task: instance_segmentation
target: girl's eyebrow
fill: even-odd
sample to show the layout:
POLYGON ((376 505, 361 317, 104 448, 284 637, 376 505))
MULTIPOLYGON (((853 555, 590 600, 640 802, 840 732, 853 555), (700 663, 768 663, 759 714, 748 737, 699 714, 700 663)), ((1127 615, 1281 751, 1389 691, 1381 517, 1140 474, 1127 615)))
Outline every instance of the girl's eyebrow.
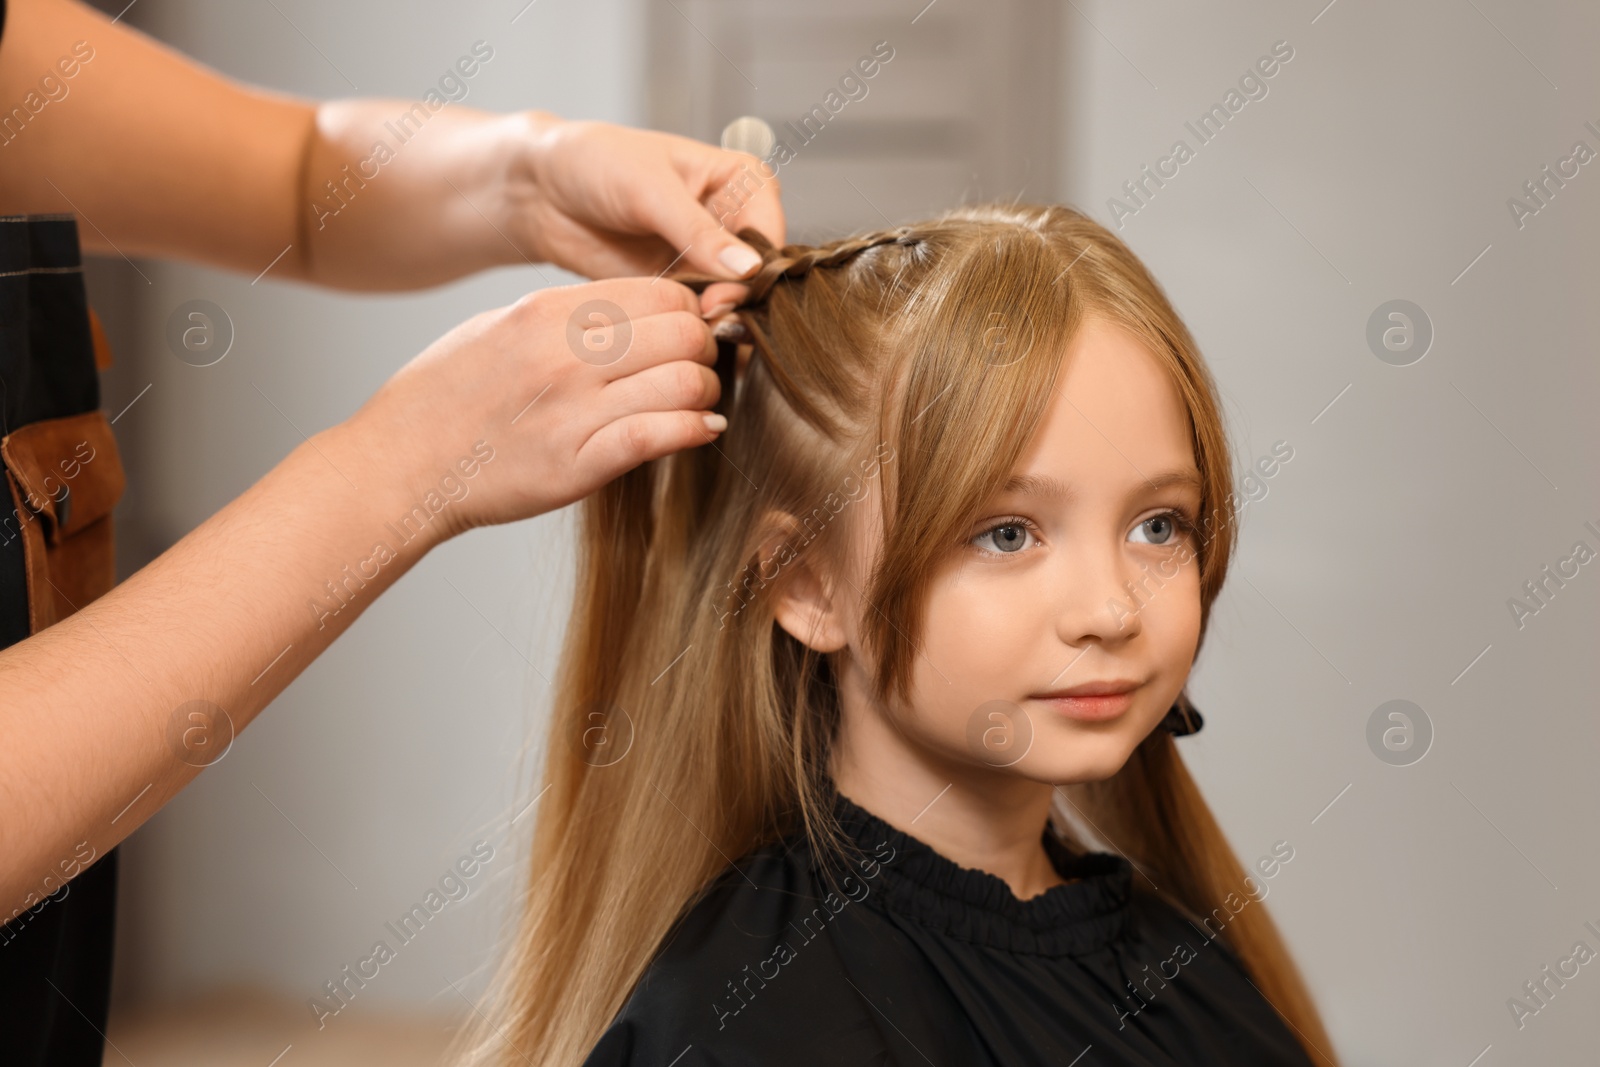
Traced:
MULTIPOLYGON (((1034 496, 1070 502, 1075 495, 1074 489, 1051 475, 1013 475, 1001 487, 1001 493, 1034 496)), ((1202 493, 1203 487, 1198 471, 1191 467, 1159 471, 1145 478, 1146 485, 1149 489, 1158 490, 1172 486, 1187 488, 1202 493)))
POLYGON ((1058 479, 1049 475, 1012 475, 1001 487, 1001 493, 1041 497, 1069 502, 1075 495, 1074 490, 1058 479))
POLYGON ((1192 489, 1197 492, 1203 492, 1203 485, 1198 471, 1191 467, 1162 470, 1146 478, 1149 488, 1157 490, 1171 486, 1176 486, 1192 489))

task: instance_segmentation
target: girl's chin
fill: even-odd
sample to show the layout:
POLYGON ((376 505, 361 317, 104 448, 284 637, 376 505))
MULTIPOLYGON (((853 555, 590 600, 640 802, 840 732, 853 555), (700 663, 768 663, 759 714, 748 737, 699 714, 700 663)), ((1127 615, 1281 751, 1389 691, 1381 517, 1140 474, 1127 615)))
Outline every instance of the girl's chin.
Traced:
POLYGON ((1124 767, 1140 739, 1127 740, 1115 737, 1100 737, 1088 743, 1054 743, 1047 746, 1037 740, 1029 753, 1010 768, 1013 772, 1038 781, 1061 785, 1103 781, 1112 777, 1124 767))

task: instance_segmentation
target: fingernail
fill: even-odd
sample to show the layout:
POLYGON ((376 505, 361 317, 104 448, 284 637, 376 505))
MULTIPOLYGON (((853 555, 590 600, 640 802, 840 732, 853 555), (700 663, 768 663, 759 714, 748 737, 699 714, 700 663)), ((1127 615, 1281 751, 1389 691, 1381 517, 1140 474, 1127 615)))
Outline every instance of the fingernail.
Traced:
POLYGON ((704 318, 708 320, 715 319, 732 311, 736 305, 732 300, 724 303, 720 303, 703 314, 704 318))
POLYGON ((746 342, 750 340, 748 332, 743 323, 737 319, 727 319, 714 325, 712 329, 713 336, 719 340, 734 342, 746 342))
POLYGON ((703 420, 706 429, 712 432, 719 433, 726 429, 728 423, 726 417, 718 413, 704 413, 703 420))
POLYGON ((745 277, 758 269, 762 261, 760 255, 743 243, 736 243, 725 248, 719 256, 719 262, 736 277, 745 277))

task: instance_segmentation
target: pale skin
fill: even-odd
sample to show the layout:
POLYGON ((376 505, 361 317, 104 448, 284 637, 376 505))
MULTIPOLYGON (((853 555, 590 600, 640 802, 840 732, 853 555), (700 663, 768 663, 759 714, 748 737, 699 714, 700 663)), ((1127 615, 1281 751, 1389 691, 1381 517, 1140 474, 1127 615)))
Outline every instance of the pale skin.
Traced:
POLYGON ((1041 845, 1055 786, 1108 778, 1162 719, 1189 676, 1201 631, 1198 562, 1181 547, 1197 542, 1171 514, 1197 519, 1201 496, 1186 411, 1167 374, 1135 336, 1107 320, 1090 317, 1064 348, 1064 369, 1040 429, 1012 474, 1062 482, 1068 495, 1016 490, 996 492, 964 545, 956 546, 933 580, 907 706, 877 707, 870 695, 870 663, 860 652, 861 590, 880 526, 877 495, 869 494, 849 521, 849 548, 838 568, 819 560, 800 565, 776 602, 778 622, 791 634, 832 658, 841 693, 841 726, 833 754, 833 778, 844 795, 960 865, 997 875, 1024 901, 1062 882, 1041 845), (969 746, 968 726, 978 708, 999 699, 1023 709, 1035 735, 1025 754, 1007 767, 969 746), (1071 719, 1035 694, 1113 678, 1137 681, 1128 709, 1106 722, 1071 719), (1111 601, 1135 607, 1126 585, 1163 563, 1176 573, 1131 611, 1112 609, 1111 601))
POLYGON ((736 280, 756 268, 759 257, 731 233, 751 225, 781 245, 785 229, 776 180, 769 180, 735 212, 719 218, 707 205, 753 158, 666 135, 526 113, 499 117, 450 104, 325 228, 299 223, 311 187, 343 163, 365 158, 380 126, 413 102, 356 100, 318 105, 234 84, 94 11, 62 0, 13 0, 0 46, 0 107, 23 100, 78 40, 91 41, 95 55, 70 78, 70 94, 45 106, 0 151, 0 213, 77 212, 86 251, 187 259, 255 276, 289 244, 271 275, 349 289, 412 289, 504 263, 550 262, 587 276, 646 275, 541 291, 473 317, 426 348, 347 420, 312 436, 255 485, 113 591, 0 657, 0 923, 62 887, 74 857, 105 854, 199 773, 167 740, 174 710, 195 699, 218 704, 239 731, 431 547, 472 527, 527 518, 579 500, 641 462, 716 439, 720 417, 706 418, 719 396, 709 318, 739 290, 731 280, 700 295, 655 275, 682 253, 679 267, 736 280), (494 452, 469 481, 471 490, 382 566, 344 611, 320 617, 306 606, 326 583, 371 557, 385 526, 418 503, 482 441, 494 452), (598 298, 620 305, 632 323, 632 344, 615 363, 577 358, 565 330, 578 305, 598 298))

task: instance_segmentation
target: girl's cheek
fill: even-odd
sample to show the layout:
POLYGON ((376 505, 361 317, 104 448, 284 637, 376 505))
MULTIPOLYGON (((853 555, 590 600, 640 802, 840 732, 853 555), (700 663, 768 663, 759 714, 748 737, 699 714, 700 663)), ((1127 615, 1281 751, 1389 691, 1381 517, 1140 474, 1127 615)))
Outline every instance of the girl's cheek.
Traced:
POLYGON ((929 598, 932 625, 926 631, 925 646, 934 662, 959 686, 960 681, 944 664, 951 663, 975 685, 981 683, 985 691, 1017 686, 1017 668, 1037 668, 1042 646, 1049 650, 1057 645, 1063 599, 1049 592, 1065 578, 1035 572, 1027 575, 1005 573, 1008 568, 974 566, 967 577, 929 598), (932 655, 936 644, 940 655, 932 655))
POLYGON ((1015 679, 1006 666, 1016 661, 1029 625, 1005 596, 987 595, 973 585, 960 583, 955 586, 935 586, 928 600, 921 644, 923 654, 915 657, 913 671, 917 706, 928 710, 939 721, 941 734, 950 730, 963 737, 967 715, 981 703, 1001 695, 996 686, 1015 679))
POLYGON ((1157 644, 1159 657, 1187 668, 1192 661, 1199 641, 1201 611, 1198 576, 1191 564, 1162 590, 1162 594, 1146 607, 1148 629, 1157 644))

